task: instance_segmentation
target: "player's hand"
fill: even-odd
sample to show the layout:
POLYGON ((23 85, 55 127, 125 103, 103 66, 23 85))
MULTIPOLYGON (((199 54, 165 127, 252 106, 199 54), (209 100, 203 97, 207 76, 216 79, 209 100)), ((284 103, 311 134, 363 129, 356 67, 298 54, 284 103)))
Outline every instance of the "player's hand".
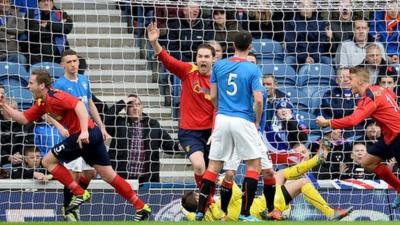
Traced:
POLYGON ((149 24, 147 28, 147 33, 149 41, 150 42, 156 42, 158 40, 160 33, 158 28, 157 27, 156 23, 153 22, 149 24))
POLYGON ((62 136, 66 138, 68 138, 70 135, 68 130, 67 129, 63 129, 59 131, 62 136))
POLYGON ((81 131, 81 132, 77 140, 77 144, 78 143, 80 148, 82 149, 83 148, 83 144, 88 144, 89 142, 89 135, 87 130, 85 131, 81 131))
POLYGON ((328 120, 321 116, 318 116, 316 119, 316 124, 320 127, 325 127, 329 126, 329 120, 328 120))
POLYGON ((18 152, 14 154, 9 157, 9 160, 13 165, 20 164, 23 162, 23 156, 18 152))
POLYGON ((111 140, 111 135, 109 135, 104 126, 103 128, 102 126, 101 130, 103 138, 104 143, 107 145, 108 145, 111 140))

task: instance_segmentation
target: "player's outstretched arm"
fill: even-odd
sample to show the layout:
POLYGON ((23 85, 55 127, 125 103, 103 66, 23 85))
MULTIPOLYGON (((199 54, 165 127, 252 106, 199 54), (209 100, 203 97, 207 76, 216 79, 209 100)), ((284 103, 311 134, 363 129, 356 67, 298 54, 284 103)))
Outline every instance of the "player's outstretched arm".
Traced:
POLYGON ((4 110, 17 122, 24 125, 29 123, 29 122, 25 116, 24 116, 23 112, 17 110, 13 108, 9 105, 6 103, 5 96, 1 94, 0 95, 0 109, 1 107, 3 111, 4 110))

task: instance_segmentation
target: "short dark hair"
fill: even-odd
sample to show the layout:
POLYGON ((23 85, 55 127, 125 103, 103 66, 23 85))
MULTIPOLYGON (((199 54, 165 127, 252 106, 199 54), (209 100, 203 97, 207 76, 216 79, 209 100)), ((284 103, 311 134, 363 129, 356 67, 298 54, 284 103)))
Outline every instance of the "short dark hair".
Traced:
POLYGON ((195 197, 195 192, 193 191, 189 191, 191 192, 186 192, 183 196, 181 200, 181 203, 183 208, 190 212, 196 212, 197 208, 197 203, 195 197))
POLYGON ((210 44, 206 43, 203 43, 199 45, 197 49, 197 53, 200 49, 206 49, 210 50, 213 57, 217 56, 216 55, 216 51, 215 50, 210 44))
POLYGON ((36 75, 36 80, 38 84, 40 84, 44 83, 46 88, 51 88, 52 86, 52 79, 48 71, 43 69, 39 69, 38 70, 34 70, 30 73, 33 75, 36 75))
POLYGON ((29 146, 25 148, 24 151, 24 155, 26 155, 31 152, 36 153, 34 152, 39 152, 39 150, 34 146, 29 146))
POLYGON ((248 49, 252 42, 252 34, 247 31, 240 31, 235 35, 234 42, 235 48, 240 51, 245 51, 248 49))
MULTIPOLYGON (((133 97, 137 98, 137 99, 142 105, 142 101, 140 97, 136 94, 129 94, 128 97, 133 97)), ((130 102, 127 102, 128 105, 130 102)))
POLYGON ((75 51, 71 49, 68 49, 64 51, 61 57, 61 61, 65 56, 73 55, 78 56, 77 52, 75 52, 75 51))

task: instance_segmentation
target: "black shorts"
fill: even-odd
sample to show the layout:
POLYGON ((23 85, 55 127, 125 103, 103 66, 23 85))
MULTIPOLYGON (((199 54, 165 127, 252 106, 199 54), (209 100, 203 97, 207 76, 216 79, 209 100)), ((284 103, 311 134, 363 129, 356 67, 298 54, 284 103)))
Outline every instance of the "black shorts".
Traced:
POLYGON ((369 148, 367 150, 368 153, 372 155, 377 156, 383 159, 383 160, 390 159, 394 157, 397 159, 395 160, 400 160, 400 135, 398 135, 392 142, 390 145, 386 145, 383 139, 382 138, 380 139, 374 144, 369 148))
POLYGON ((210 147, 207 143, 208 140, 211 134, 211 129, 203 130, 191 130, 179 129, 178 134, 178 138, 180 143, 182 147, 186 152, 188 157, 195 152, 199 151, 203 152, 203 153, 206 157, 208 160, 208 155, 210 147))
POLYGON ((81 157, 91 166, 95 165, 99 165, 106 166, 111 165, 110 159, 105 145, 103 141, 102 133, 98 127, 93 128, 88 130, 89 134, 89 144, 84 144, 82 150, 77 142, 78 136, 79 138, 79 133, 70 136, 63 141, 52 148, 51 147, 51 151, 56 158, 61 162, 67 163, 81 157))

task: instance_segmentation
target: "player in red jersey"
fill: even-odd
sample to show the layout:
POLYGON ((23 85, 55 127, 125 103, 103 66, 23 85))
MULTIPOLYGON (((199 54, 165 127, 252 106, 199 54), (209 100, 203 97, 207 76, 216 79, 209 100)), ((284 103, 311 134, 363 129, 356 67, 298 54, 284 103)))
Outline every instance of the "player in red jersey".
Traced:
POLYGON ((136 210, 136 214, 133 220, 147 220, 151 212, 150 207, 141 200, 139 198, 131 186, 112 169, 108 153, 104 144, 102 134, 100 130, 89 117, 88 113, 83 103, 73 96, 67 93, 52 88, 51 83, 51 78, 48 72, 44 70, 33 71, 29 79, 28 87, 36 100, 32 107, 24 112, 19 111, 14 109, 5 102, 4 95, 0 95, 0 107, 4 110, 16 121, 21 124, 26 124, 31 123, 39 119, 42 115, 46 114, 54 119, 66 128, 70 135, 62 142, 53 147, 44 157, 41 163, 53 176, 65 186, 69 188, 74 195, 69 206, 65 209, 66 213, 71 212, 79 207, 82 203, 90 200, 90 193, 82 188, 73 178, 69 171, 60 162, 69 162, 81 156, 90 165, 94 167, 103 180, 112 185, 119 194, 131 203, 132 203, 136 210))
POLYGON ((373 86, 369 84, 369 71, 362 67, 356 67, 350 69, 351 86, 353 93, 359 93, 361 97, 354 112, 350 115, 340 119, 327 120, 321 116, 317 117, 316 122, 320 127, 330 126, 334 129, 339 129, 353 127, 357 125, 365 119, 370 117, 381 127, 383 135, 383 139, 379 139, 374 145, 367 149, 367 154, 362 158, 361 165, 367 170, 375 173, 379 178, 384 180, 396 190, 398 194, 392 206, 396 208, 400 206, 400 181, 382 161, 395 157, 399 163, 400 157, 400 109, 396 100, 396 94, 390 90, 377 85, 373 86))
POLYGON ((178 136, 181 145, 185 150, 194 168, 194 175, 197 187, 200 188, 201 180, 205 170, 208 159, 209 146, 207 142, 210 136, 213 125, 214 107, 210 100, 210 76, 213 62, 215 55, 215 49, 207 44, 202 44, 197 48, 196 64, 180 61, 169 55, 168 52, 158 43, 159 33, 156 24, 152 23, 147 28, 149 41, 153 48, 155 53, 163 64, 167 70, 178 77, 182 83, 182 91, 180 99, 180 113, 181 117, 180 122, 178 136))

